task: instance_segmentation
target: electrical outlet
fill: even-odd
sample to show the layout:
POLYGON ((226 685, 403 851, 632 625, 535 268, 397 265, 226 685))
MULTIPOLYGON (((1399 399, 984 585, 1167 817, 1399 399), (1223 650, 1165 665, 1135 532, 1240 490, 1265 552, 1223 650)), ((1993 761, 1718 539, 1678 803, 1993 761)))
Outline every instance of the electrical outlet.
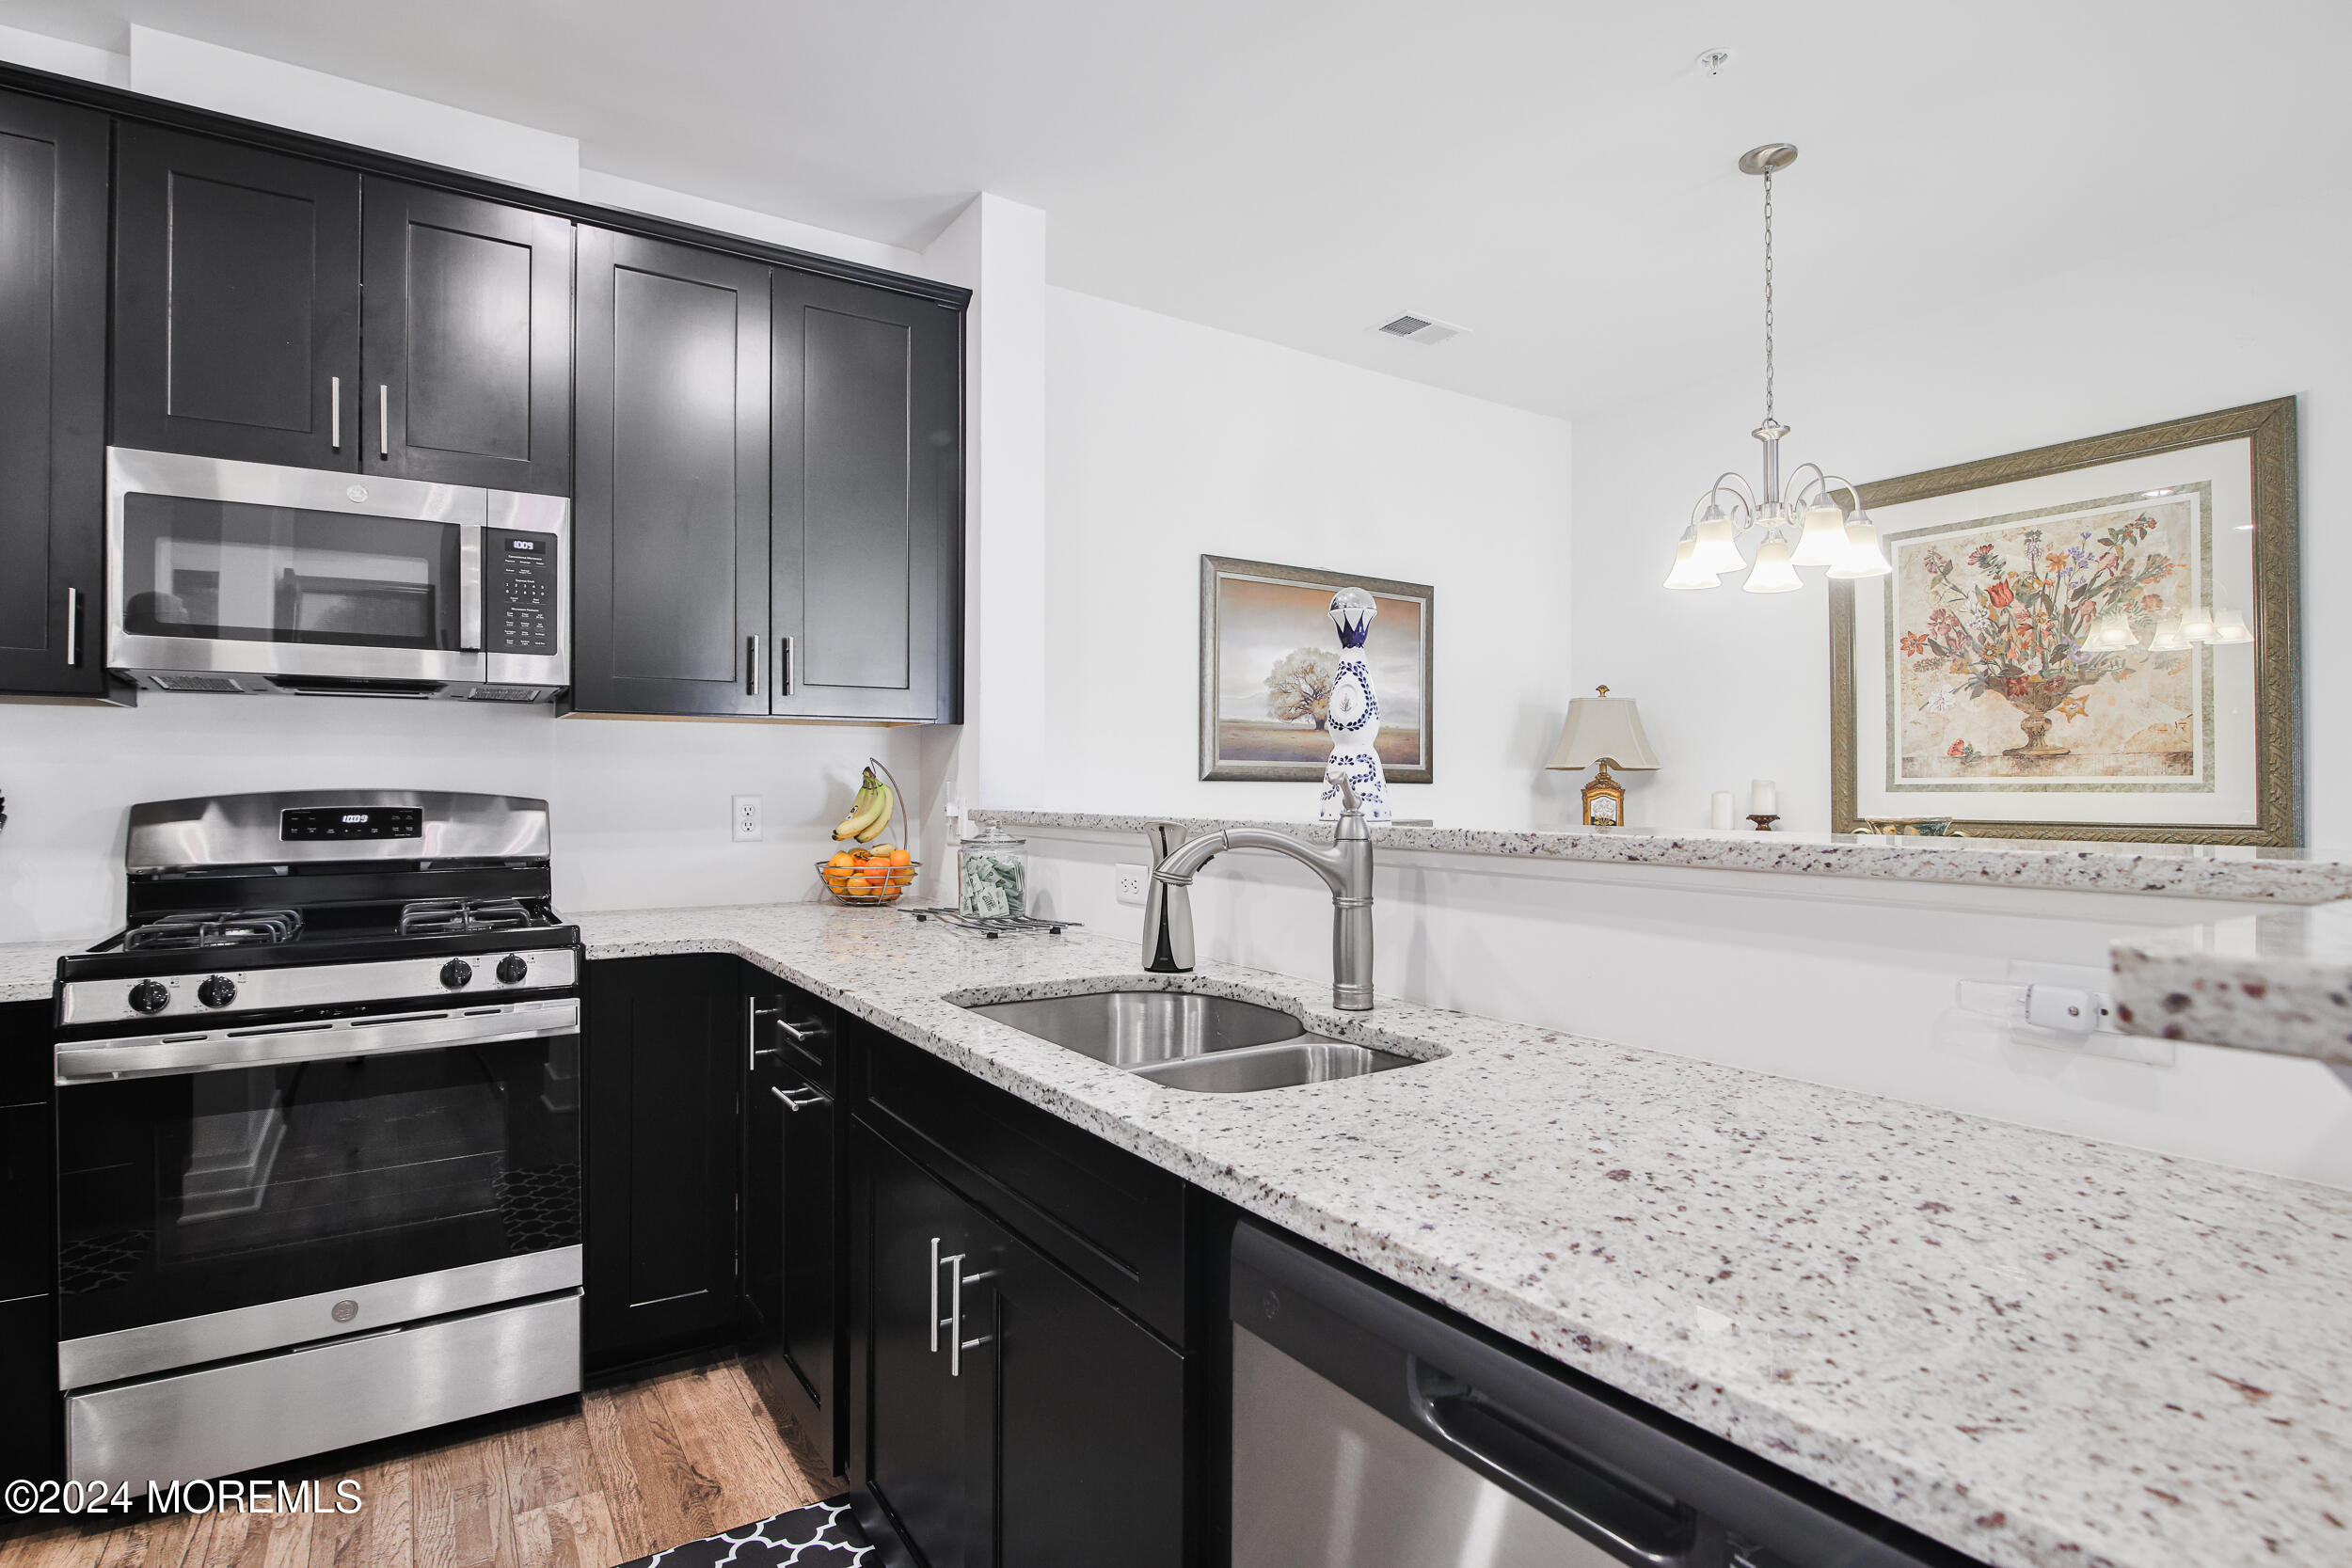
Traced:
POLYGON ((1148 876, 1147 868, 1140 865, 1120 863, 1114 865, 1116 899, 1121 905, 1141 906, 1145 901, 1145 882, 1148 876))
POLYGON ((762 837, 762 797, 755 795, 739 795, 732 798, 731 824, 733 840, 737 842, 759 841, 762 837))

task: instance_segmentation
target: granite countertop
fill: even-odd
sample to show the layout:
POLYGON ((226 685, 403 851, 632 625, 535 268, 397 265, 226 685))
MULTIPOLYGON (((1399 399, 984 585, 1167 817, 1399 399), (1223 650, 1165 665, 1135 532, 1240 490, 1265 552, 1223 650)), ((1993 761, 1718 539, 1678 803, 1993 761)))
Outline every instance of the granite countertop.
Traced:
POLYGON ((2000 1568, 2341 1563, 2352 1558, 2352 1357, 2340 1328, 2352 1288, 2352 1195, 1497 1021, 1394 1003, 1363 1016, 1330 1012, 1327 983, 1212 964, 1191 976, 1139 976, 1128 944, 1088 934, 986 942, 895 912, 804 905, 592 914, 579 920, 592 958, 701 950, 735 953, 1059 1116, 1509 1336, 2000 1568), (1089 990, 1104 977, 1239 995, 1287 1006, 1322 1031, 1435 1059, 1371 1077, 1242 1096, 1191 1095, 1152 1085, 947 1003, 1089 990))
POLYGON ((2352 1070, 2352 903, 2240 917, 2121 939, 2111 947, 2119 1021, 2128 1032, 2309 1057, 2352 1070))
POLYGON ((58 958, 68 953, 80 951, 91 944, 87 942, 67 943, 67 942, 0 943, 0 1004, 28 1001, 46 1001, 52 998, 58 958))
MULTIPOLYGON (((1382 849, 1434 851, 1525 859, 1872 878, 1920 882, 2126 893, 2303 906, 2352 896, 2352 851, 2030 840, 1892 838, 1872 835, 1732 832, 1663 833, 1633 830, 1489 831, 1382 824, 1374 829, 1374 843, 1382 849)), ((1019 827, 1140 834, 1150 822, 1177 821, 1187 833, 1241 826, 1272 829, 1327 843, 1332 827, 1322 823, 991 809, 973 812, 974 819, 1019 827)))

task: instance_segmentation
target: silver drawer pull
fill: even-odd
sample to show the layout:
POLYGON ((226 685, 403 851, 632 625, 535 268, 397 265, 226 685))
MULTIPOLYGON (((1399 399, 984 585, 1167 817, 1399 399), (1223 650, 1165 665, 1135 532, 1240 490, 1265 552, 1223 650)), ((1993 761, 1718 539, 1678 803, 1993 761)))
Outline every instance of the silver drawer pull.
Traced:
POLYGON ((943 1260, 940 1251, 941 1238, 932 1236, 930 1243, 930 1353, 936 1354, 939 1348, 939 1329, 944 1323, 939 1314, 939 1276, 943 1261, 959 1265, 962 1259, 961 1255, 943 1260))
POLYGON ((379 383, 379 457, 389 459, 389 384, 379 383))
POLYGON ((806 1098, 798 1098, 782 1088, 771 1085, 770 1092, 787 1111, 796 1112, 803 1109, 825 1103, 825 1097, 821 1092, 811 1089, 803 1091, 806 1098))
POLYGON ((796 1024, 779 1015, 775 1026, 799 1043, 807 1044, 822 1039, 827 1032, 821 1024, 796 1024))
MULTIPOLYGON (((960 1377, 961 1352, 991 1342, 993 1336, 984 1336, 969 1340, 961 1338, 961 1306, 962 1287, 969 1283, 977 1283, 996 1277, 998 1271, 992 1269, 966 1275, 961 1274, 959 1266, 952 1276, 950 1317, 944 1326, 949 1327, 950 1377, 960 1377)), ((960 1265, 963 1260, 963 1254, 941 1261, 960 1265)))
POLYGON ((339 376, 330 376, 330 450, 341 451, 341 385, 339 376))

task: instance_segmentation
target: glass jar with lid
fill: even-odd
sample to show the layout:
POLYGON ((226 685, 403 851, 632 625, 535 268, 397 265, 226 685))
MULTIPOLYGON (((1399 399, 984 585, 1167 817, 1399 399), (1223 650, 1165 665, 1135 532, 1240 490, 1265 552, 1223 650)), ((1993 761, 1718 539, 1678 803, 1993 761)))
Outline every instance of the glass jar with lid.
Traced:
POLYGON ((959 911, 970 918, 1021 918, 1027 914, 1025 840, 1009 833, 1000 824, 990 823, 980 832, 963 838, 959 845, 959 911))

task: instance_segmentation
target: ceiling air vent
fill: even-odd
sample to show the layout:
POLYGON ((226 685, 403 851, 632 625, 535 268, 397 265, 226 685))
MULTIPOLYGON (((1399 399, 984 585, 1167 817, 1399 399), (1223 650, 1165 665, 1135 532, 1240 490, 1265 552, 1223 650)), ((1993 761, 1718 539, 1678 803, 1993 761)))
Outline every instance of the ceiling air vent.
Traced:
POLYGON ((1382 324, 1377 329, 1381 333, 1433 347, 1464 333, 1468 328, 1422 315, 1406 313, 1382 324))

